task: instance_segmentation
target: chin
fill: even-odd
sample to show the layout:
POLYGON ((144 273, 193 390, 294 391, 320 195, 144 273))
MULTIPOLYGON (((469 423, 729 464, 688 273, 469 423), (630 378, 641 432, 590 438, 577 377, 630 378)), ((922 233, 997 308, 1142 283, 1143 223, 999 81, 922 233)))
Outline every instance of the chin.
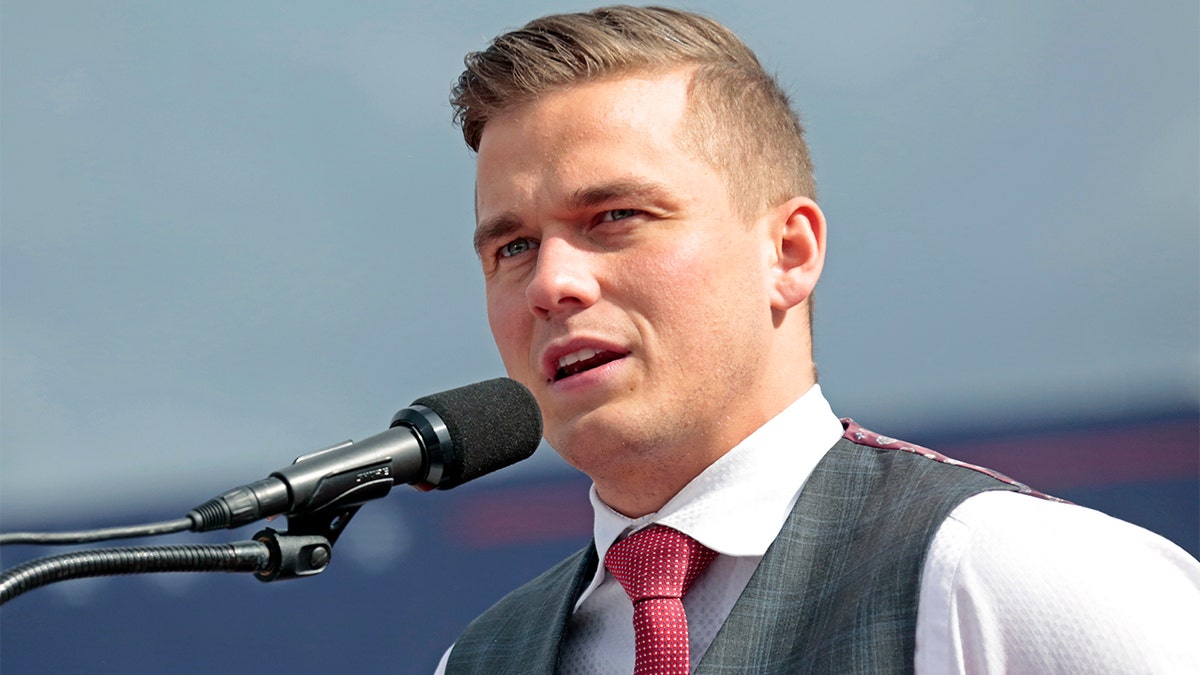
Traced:
POLYGON ((547 443, 572 464, 577 465, 571 457, 583 457, 597 452, 599 448, 611 446, 614 440, 620 436, 619 431, 611 426, 595 419, 595 415, 588 415, 584 420, 577 417, 567 421, 554 421, 548 415, 545 422, 546 426, 544 434, 547 443))
POLYGON ((582 416, 574 417, 567 421, 553 421, 547 416, 545 434, 546 442, 569 463, 580 470, 590 474, 589 468, 606 464, 623 457, 629 459, 654 444, 653 436, 640 426, 637 420, 629 417, 605 414, 598 410, 594 410, 582 416))

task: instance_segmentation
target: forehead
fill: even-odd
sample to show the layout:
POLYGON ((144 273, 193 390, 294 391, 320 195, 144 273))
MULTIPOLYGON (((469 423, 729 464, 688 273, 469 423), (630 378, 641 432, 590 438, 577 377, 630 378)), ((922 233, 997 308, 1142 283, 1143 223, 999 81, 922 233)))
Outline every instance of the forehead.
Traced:
POLYGON ((537 186, 543 189, 593 180, 600 174, 654 172, 665 170, 680 160, 679 130, 686 114, 692 69, 681 69, 655 73, 637 73, 578 84, 552 91, 531 102, 519 105, 490 120, 483 130, 477 160, 477 208, 487 208, 497 197, 537 186))

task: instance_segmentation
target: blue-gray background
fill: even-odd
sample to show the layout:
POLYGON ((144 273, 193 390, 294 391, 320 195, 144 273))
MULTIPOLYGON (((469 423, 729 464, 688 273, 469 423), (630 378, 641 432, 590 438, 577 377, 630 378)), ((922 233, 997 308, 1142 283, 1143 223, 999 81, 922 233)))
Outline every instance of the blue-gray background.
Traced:
MULTIPOLYGON (((503 374, 484 320, 481 279, 471 250, 473 158, 450 123, 447 93, 466 52, 537 15, 590 5, 547 2, 87 2, 3 0, 0 20, 0 523, 67 528, 141 510, 169 519, 228 487, 261 477, 304 451, 383 430, 392 413, 420 395, 503 374)), ((1200 395, 1200 10, 1194 1, 837 2, 690 2, 736 30, 782 80, 807 124, 830 229, 827 270, 818 296, 817 354, 825 390, 836 411, 883 431, 994 427, 1197 407, 1200 395)), ((526 467, 495 478, 500 482, 566 470, 545 448, 526 467)))

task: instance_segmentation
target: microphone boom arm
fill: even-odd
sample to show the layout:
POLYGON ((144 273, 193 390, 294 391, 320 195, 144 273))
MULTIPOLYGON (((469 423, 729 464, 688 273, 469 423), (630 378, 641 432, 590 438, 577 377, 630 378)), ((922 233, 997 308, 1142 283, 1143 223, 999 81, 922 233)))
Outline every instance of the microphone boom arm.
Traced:
POLYGON ((31 590, 56 582, 89 577, 172 572, 250 572, 262 583, 312 576, 323 572, 331 562, 333 544, 361 505, 288 517, 289 530, 280 532, 268 527, 255 534, 253 540, 214 545, 141 546, 94 549, 37 558, 0 573, 0 605, 31 590))

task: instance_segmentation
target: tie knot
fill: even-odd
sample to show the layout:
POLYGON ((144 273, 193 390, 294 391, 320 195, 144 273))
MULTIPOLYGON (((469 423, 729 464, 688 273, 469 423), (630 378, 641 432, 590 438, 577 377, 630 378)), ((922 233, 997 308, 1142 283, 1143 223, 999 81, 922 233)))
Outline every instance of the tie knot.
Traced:
POLYGON ((652 525, 614 544, 606 554, 605 567, 619 582, 634 603, 651 598, 682 598, 695 580, 718 554, 685 534, 664 526, 652 525))

